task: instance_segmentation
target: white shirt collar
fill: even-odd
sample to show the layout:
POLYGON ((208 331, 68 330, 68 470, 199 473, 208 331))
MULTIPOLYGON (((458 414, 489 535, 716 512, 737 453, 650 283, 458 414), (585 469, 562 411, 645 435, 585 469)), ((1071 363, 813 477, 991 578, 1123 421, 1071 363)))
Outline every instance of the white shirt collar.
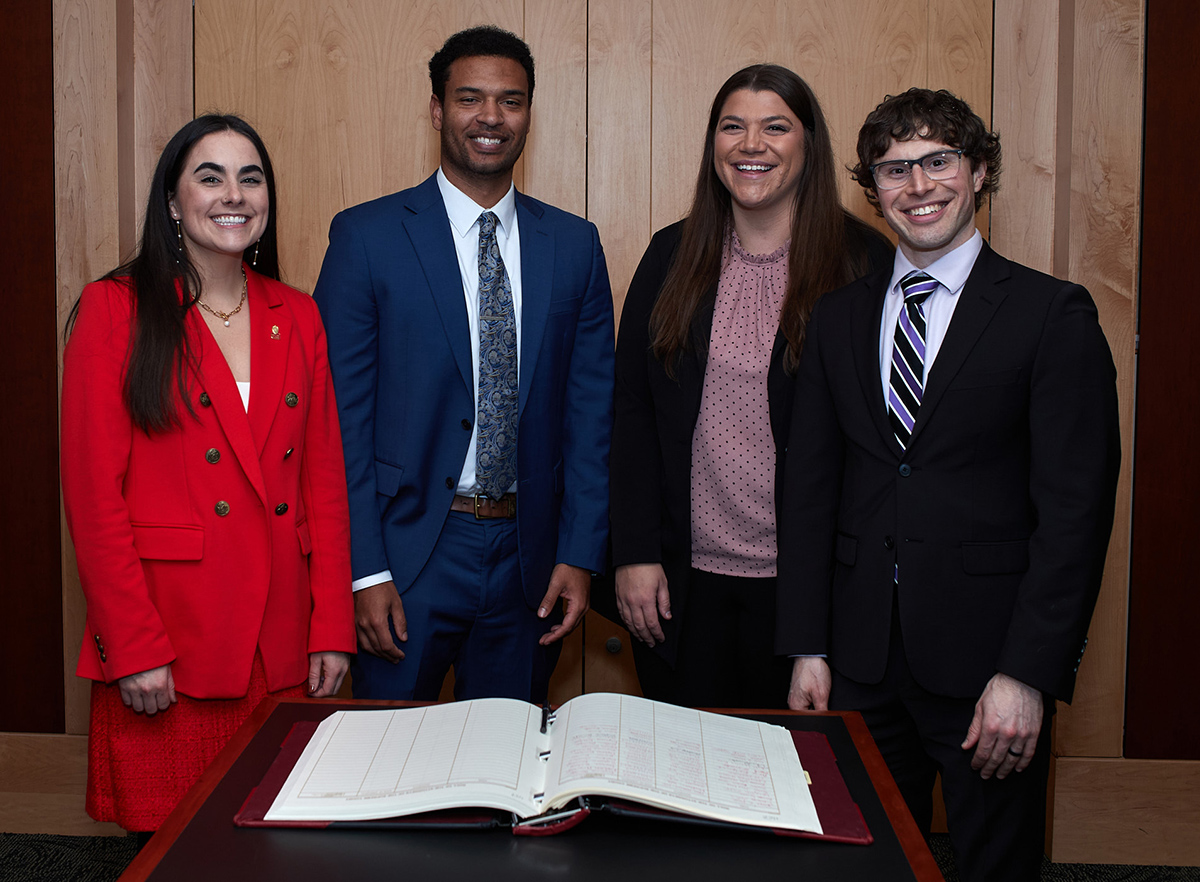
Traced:
MULTIPOLYGON (((923 271, 935 279, 953 296, 957 295, 963 287, 982 248, 983 242, 980 232, 976 229, 971 237, 964 243, 923 269, 923 271)), ((911 272, 917 269, 904 254, 902 248, 896 248, 893 273, 888 291, 892 293, 898 290, 898 283, 911 272)))
POLYGON ((515 185, 511 184, 508 190, 496 205, 489 209, 481 206, 451 183, 439 166, 436 176, 437 183, 443 199, 449 221, 456 235, 461 238, 471 233, 482 213, 486 211, 493 211, 497 216, 501 233, 506 236, 511 233, 516 216, 515 185))

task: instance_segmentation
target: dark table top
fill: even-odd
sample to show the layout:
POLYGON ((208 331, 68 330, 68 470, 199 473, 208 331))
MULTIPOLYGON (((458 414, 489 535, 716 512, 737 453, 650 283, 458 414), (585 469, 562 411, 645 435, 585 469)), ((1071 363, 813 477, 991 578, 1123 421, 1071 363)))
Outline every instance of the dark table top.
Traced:
POLYGON ((338 829, 252 829, 235 827, 232 819, 275 758, 294 722, 320 720, 336 710, 406 706, 401 702, 278 701, 267 698, 122 876, 120 882, 150 882, 307 880, 401 878, 407 882, 477 878, 487 882, 569 879, 578 882, 627 878, 715 880, 750 872, 758 879, 835 879, 843 881, 943 880, 859 714, 742 710, 735 713, 791 728, 820 731, 828 738, 847 786, 875 840, 868 846, 772 836, 765 833, 595 815, 569 831, 546 837, 516 837, 506 829, 437 831, 338 829))

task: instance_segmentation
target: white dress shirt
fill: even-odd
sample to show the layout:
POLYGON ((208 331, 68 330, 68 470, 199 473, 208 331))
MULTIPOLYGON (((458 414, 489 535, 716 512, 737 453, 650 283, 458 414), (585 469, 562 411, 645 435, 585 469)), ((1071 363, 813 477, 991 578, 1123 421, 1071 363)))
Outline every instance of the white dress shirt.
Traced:
MULTIPOLYGON (((939 286, 924 302, 923 309, 926 321, 926 353, 924 361, 924 384, 949 326, 962 289, 982 248, 983 241, 980 232, 976 229, 970 239, 922 270, 938 282, 939 286)), ((909 273, 917 269, 904 254, 902 248, 896 248, 893 272, 885 299, 879 334, 879 352, 883 399, 886 408, 890 380, 892 355, 895 331, 904 299, 899 283, 909 273)))
MULTIPOLYGON (((509 278, 516 324, 519 376, 521 341, 521 256, 515 197, 515 186, 511 185, 506 193, 494 207, 484 208, 450 183, 439 166, 436 178, 450 224, 453 242, 459 265, 471 348, 473 372, 473 389, 476 412, 466 456, 456 489, 457 494, 469 496, 481 492, 476 477, 476 460, 479 371, 479 217, 487 210, 497 215, 496 241, 509 278)), ((354 592, 392 579, 390 569, 352 581, 354 592)))

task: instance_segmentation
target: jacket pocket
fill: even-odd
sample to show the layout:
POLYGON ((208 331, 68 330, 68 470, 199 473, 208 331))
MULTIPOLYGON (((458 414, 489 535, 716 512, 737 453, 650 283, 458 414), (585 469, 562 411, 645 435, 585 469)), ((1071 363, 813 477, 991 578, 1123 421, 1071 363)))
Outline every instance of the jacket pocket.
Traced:
POLYGON ((132 525, 135 550, 141 559, 168 560, 199 560, 203 557, 204 527, 185 525, 136 524, 132 525))
POLYGON ((854 566, 856 562, 858 540, 854 537, 843 533, 838 533, 835 542, 835 557, 838 562, 847 566, 854 566))
POLYGON ((1028 539, 1002 542, 962 543, 963 569, 968 575, 987 575, 1020 573, 1026 571, 1029 565, 1028 539))
POLYGON ((306 556, 310 554, 312 549, 310 535, 306 520, 296 524, 296 530, 299 543, 302 554, 306 556))
POLYGON ((375 459, 375 469, 377 488, 377 493, 393 498, 398 492, 404 468, 375 459))

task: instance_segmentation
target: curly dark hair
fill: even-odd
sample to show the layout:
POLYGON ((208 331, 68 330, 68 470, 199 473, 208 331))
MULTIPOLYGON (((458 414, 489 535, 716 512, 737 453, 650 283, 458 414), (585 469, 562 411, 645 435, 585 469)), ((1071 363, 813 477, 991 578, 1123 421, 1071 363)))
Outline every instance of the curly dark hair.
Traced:
POLYGON ((513 33, 491 25, 484 25, 470 28, 453 34, 431 58, 428 64, 433 93, 440 102, 444 102, 450 67, 454 61, 466 57, 495 57, 506 58, 519 62, 526 72, 528 84, 528 102, 532 104, 534 88, 534 60, 527 44, 513 33))
POLYGON ((975 209, 979 209, 985 197, 998 191, 1001 166, 1001 151, 999 135, 989 129, 967 103, 947 90, 933 90, 915 87, 900 95, 887 97, 868 116, 860 129, 857 145, 858 163, 850 170, 854 180, 862 186, 868 200, 882 217, 875 184, 870 167, 888 151, 893 141, 904 141, 920 138, 940 142, 963 151, 963 155, 970 160, 973 172, 981 162, 986 164, 986 172, 981 189, 975 195, 975 209))

